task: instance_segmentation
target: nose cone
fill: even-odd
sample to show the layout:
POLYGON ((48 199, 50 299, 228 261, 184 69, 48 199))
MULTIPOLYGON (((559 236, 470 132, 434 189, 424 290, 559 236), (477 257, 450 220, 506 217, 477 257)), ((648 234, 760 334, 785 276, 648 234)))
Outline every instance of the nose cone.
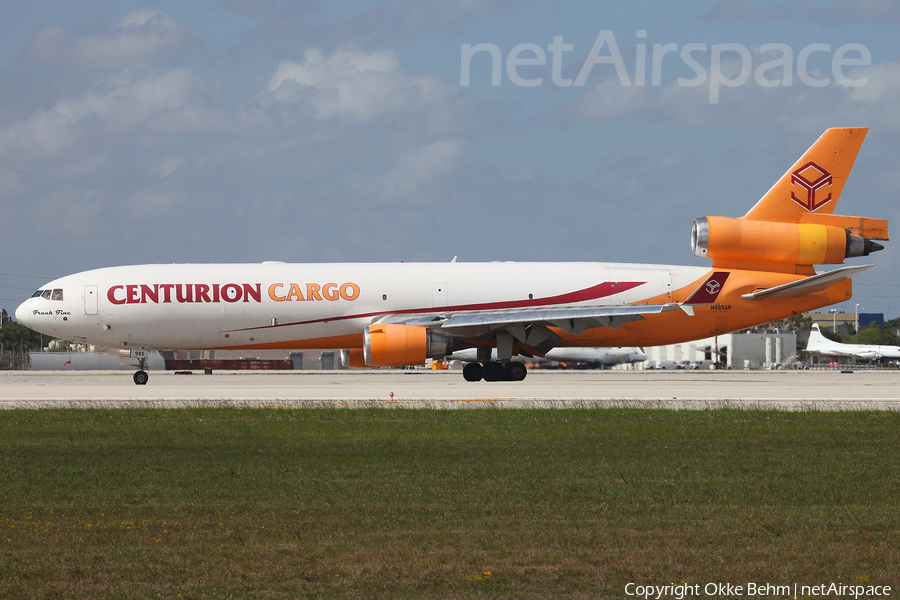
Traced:
POLYGON ((28 326, 29 317, 30 317, 28 305, 31 301, 26 301, 17 308, 15 312, 15 316, 17 321, 21 324, 28 326))

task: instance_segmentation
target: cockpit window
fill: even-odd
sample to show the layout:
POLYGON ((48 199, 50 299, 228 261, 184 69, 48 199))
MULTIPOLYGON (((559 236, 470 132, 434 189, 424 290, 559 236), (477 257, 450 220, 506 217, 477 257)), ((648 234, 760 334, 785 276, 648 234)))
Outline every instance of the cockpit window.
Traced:
POLYGON ((62 301, 64 298, 63 293, 63 289, 58 288, 54 289, 38 290, 32 294, 31 298, 35 298, 40 297, 44 299, 56 301, 62 301))

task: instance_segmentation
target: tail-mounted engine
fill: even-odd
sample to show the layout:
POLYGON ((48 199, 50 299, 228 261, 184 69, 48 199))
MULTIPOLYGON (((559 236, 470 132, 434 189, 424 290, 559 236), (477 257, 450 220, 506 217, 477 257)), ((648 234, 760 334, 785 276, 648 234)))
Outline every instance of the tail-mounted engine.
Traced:
POLYGON ((364 331, 364 361, 367 366, 400 366, 422 364, 429 358, 445 356, 451 353, 451 341, 443 334, 432 331, 426 327, 397 324, 377 324, 366 327, 364 331))
POLYGON ((883 246, 866 237, 853 234, 850 229, 840 226, 815 223, 793 223, 719 217, 703 217, 695 220, 692 227, 691 241, 693 253, 697 256, 724 261, 760 261, 804 265, 827 264, 841 264, 845 258, 866 256, 875 251, 882 250, 883 246))

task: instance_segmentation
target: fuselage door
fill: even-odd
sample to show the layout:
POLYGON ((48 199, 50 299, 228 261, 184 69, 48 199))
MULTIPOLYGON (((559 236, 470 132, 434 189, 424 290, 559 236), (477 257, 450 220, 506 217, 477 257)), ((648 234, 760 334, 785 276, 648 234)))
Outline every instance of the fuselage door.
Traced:
POLYGON ((94 315, 98 314, 98 287, 95 285, 86 285, 84 294, 85 312, 88 315, 94 315))

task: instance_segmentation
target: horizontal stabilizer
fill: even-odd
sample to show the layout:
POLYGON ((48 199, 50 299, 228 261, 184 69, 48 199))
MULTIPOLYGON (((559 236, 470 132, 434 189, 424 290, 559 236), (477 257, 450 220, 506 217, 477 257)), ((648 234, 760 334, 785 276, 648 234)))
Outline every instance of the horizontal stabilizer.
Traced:
POLYGON ((842 268, 808 277, 797 281, 748 294, 740 296, 746 300, 777 300, 796 297, 821 291, 862 272, 875 265, 863 265, 842 268))
POLYGON ((801 216, 801 223, 818 224, 845 228, 853 235, 867 239, 888 240, 888 224, 886 220, 873 218, 827 214, 809 213, 801 216))

